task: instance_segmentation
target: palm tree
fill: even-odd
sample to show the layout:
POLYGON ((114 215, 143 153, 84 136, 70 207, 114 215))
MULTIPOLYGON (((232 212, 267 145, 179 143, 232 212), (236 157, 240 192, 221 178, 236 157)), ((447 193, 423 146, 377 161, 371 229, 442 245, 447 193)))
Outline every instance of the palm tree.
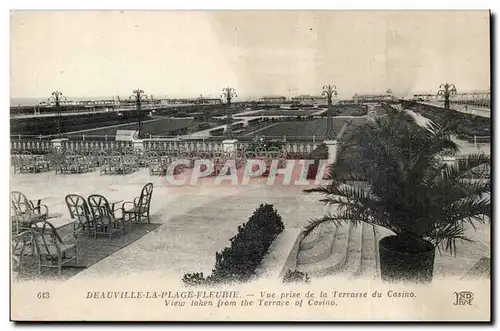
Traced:
POLYGON ((379 242, 382 278, 387 280, 398 278, 429 281, 432 277, 435 248, 456 254, 456 240, 466 240, 464 226, 467 222, 474 227, 476 222, 485 223, 485 217, 491 214, 490 197, 490 181, 488 173, 479 169, 490 164, 489 156, 482 154, 469 155, 450 166, 443 159, 458 152, 458 146, 449 138, 459 124, 451 114, 438 123, 431 122, 425 127, 419 126, 407 112, 388 107, 388 115, 351 129, 340 148, 337 162, 331 166, 328 175, 328 184, 305 191, 320 193, 325 196, 321 201, 335 209, 335 213, 331 213, 319 219, 313 219, 304 231, 305 236, 323 222, 333 222, 339 225, 350 220, 355 226, 361 222, 383 227, 393 232, 394 236, 385 237, 379 242), (395 252, 391 261, 382 261, 383 249, 395 252), (414 254, 427 254, 430 265, 424 266, 414 254))

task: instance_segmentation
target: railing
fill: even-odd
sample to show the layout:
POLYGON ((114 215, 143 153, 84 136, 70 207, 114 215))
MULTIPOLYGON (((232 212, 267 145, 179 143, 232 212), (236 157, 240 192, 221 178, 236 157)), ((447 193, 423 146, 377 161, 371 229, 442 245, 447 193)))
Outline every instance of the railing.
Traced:
POLYGON ((190 152, 197 151, 201 151, 210 152, 222 150, 221 141, 205 140, 207 141, 183 141, 151 139, 143 140, 144 151, 153 151, 158 150, 167 151, 171 151, 175 150, 180 151, 186 151, 190 152))
MULTIPOLYGON (((491 104, 487 103, 460 102, 450 100, 450 109, 457 111, 464 112, 464 110, 468 110, 472 112, 475 108, 485 112, 491 112, 491 104)), ((444 101, 440 100, 435 101, 417 101, 418 103, 435 107, 440 108, 444 108, 444 101)))
POLYGON ((11 140, 11 151, 29 151, 38 153, 43 154, 53 149, 53 143, 48 140, 36 140, 30 139, 32 140, 11 140))
MULTIPOLYGON (((71 140, 111 141, 115 141, 115 134, 109 135, 96 135, 79 133, 81 134, 69 134, 59 137, 56 135, 51 136, 33 135, 14 134, 10 135, 11 140, 45 140, 49 141, 53 139, 64 138, 71 140)), ((185 134, 181 135, 146 135, 146 139, 153 140, 178 140, 201 141, 213 141, 211 140, 222 141, 228 139, 226 135, 210 135, 185 134)), ((302 136, 280 135, 273 136, 263 135, 268 140, 299 141, 322 141, 326 139, 326 135, 312 135, 302 136)), ((245 141, 251 141, 257 137, 262 136, 257 133, 254 135, 240 135, 242 136, 235 135, 234 139, 245 141)))
MULTIPOLYGON (((54 150, 55 146, 63 150, 76 152, 99 151, 121 151, 125 149, 134 149, 138 147, 133 141, 112 141, 80 140, 62 140, 59 145, 55 145, 52 141, 36 139, 24 140, 13 139, 11 142, 11 151, 16 153, 25 151, 37 154, 45 154, 54 150)), ((223 145, 221 140, 171 140, 145 139, 142 143, 142 147, 144 151, 171 151, 194 152, 214 152, 223 150, 223 145)), ((287 140, 283 141, 283 150, 292 157, 300 157, 311 153, 320 143, 320 141, 293 141, 287 140)), ((241 141, 237 139, 235 148, 238 150, 246 150, 251 146, 252 142, 248 140, 241 141)))
POLYGON ((132 141, 101 141, 79 140, 63 140, 61 144, 63 150, 71 150, 76 152, 81 151, 97 150, 106 151, 118 151, 122 150, 126 148, 133 148, 133 144, 132 141))
POLYGON ((491 143, 491 136, 474 136, 472 140, 472 141, 475 145, 478 144, 487 144, 491 143))

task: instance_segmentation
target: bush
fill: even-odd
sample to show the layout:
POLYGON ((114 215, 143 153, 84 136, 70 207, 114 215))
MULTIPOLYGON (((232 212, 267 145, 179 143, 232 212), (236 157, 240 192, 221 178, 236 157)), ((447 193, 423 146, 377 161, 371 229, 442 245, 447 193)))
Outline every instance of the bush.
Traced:
POLYGON ((292 271, 288 270, 283 279, 283 283, 304 283, 308 284, 310 283, 310 279, 308 275, 297 270, 292 271))
POLYGON ((205 278, 202 273, 189 273, 184 275, 183 282, 187 285, 195 286, 200 285, 212 285, 224 283, 249 281, 255 274, 255 271, 261 262, 269 247, 275 238, 285 229, 281 217, 273 207, 273 205, 267 204, 262 204, 253 214, 247 222, 239 226, 237 234, 230 239, 231 245, 216 253, 216 262, 211 274, 205 278))

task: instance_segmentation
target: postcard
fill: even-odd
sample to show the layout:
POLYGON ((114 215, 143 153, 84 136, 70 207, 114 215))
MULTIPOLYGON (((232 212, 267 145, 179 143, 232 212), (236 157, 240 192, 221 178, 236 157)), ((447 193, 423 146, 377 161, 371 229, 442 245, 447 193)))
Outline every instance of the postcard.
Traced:
POLYGON ((10 15, 10 133, 11 321, 443 321, 491 321, 491 166, 490 11, 103 11, 16 11, 10 15))

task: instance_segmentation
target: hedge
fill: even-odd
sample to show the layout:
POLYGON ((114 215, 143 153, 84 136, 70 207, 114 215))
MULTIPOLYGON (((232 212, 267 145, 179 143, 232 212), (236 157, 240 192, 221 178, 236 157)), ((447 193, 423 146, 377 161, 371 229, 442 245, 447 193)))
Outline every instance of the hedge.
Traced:
MULTIPOLYGON (((491 122, 490 118, 482 117, 464 113, 453 110, 449 110, 453 116, 453 120, 461 123, 456 132, 459 138, 464 139, 470 139, 474 136, 491 136, 491 122)), ((438 121, 448 115, 443 109, 436 106, 421 104, 414 102, 407 102, 403 102, 403 106, 416 112, 420 113, 425 117, 431 120, 438 121)))
POLYGON ((230 239, 231 245, 216 253, 216 262, 211 274, 205 278, 203 273, 188 273, 184 275, 183 282, 187 285, 214 285, 223 283, 240 282, 248 281, 255 276, 255 271, 260 264, 269 247, 274 240, 284 229, 284 225, 280 216, 271 204, 261 204, 245 224, 238 226, 238 231, 236 235, 230 239))

